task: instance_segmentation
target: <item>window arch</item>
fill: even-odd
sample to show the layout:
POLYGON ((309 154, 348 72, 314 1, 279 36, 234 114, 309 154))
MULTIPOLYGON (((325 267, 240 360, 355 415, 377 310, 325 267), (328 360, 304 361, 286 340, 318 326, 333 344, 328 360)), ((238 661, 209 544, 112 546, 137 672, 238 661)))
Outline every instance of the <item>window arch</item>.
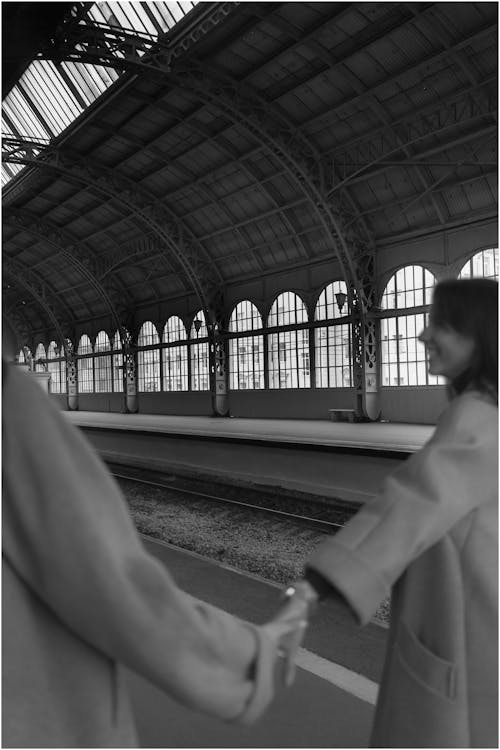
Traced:
MULTIPOLYGON (((264 389, 264 340, 263 335, 253 335, 241 336, 229 339, 229 385, 232 390, 255 389, 264 389)), ((243 300, 235 306, 231 315, 228 329, 230 333, 241 333, 263 329, 262 318, 256 306, 248 300, 243 300)))
POLYGON ((45 363, 39 362, 37 360, 45 360, 47 359, 45 347, 43 343, 39 343, 36 348, 35 353, 35 372, 46 372, 46 368, 45 363))
MULTIPOLYGON (((111 353, 94 357, 94 365, 95 387, 96 392, 112 392, 112 364, 111 353)), ((108 334, 103 330, 97 334, 94 353, 98 353, 111 352, 111 345, 108 334)))
POLYGON ((137 344, 139 348, 138 355, 138 390, 145 392, 153 392, 160 391, 160 352, 159 348, 160 342, 159 336, 155 325, 150 321, 146 321, 142 326, 139 333, 137 344), (140 347, 153 347, 157 348, 140 349, 140 347))
MULTIPOLYGON (((316 387, 321 388, 352 387, 352 349, 351 344, 352 324, 341 323, 343 324, 330 324, 324 327, 315 328, 315 359, 316 387)), ((330 320, 349 314, 347 299, 347 284, 343 281, 333 281, 320 294, 315 311, 315 321, 330 320)))
POLYGON ((184 342, 184 343, 166 347, 163 350, 163 389, 166 391, 188 391, 188 357, 187 336, 184 324, 180 317, 173 315, 167 321, 164 327, 163 334, 163 343, 170 344, 175 344, 175 342, 184 342))
MULTIPOLYGON (((269 371, 269 388, 305 388, 310 386, 309 335, 309 331, 305 328, 295 330, 291 329, 269 334, 268 339, 269 371)), ((277 297, 272 306, 268 318, 268 324, 269 328, 307 323, 308 319, 307 311, 303 301, 298 295, 292 292, 284 292, 277 297)))
POLYGON ((64 356, 64 351, 61 346, 61 351, 59 350, 55 341, 51 341, 47 351, 47 367, 51 376, 50 385, 50 391, 53 393, 66 393, 66 362, 64 356))
POLYGON ((112 358, 113 386, 113 392, 123 392, 123 362, 122 343, 119 330, 117 330, 114 335, 112 342, 112 349, 113 353, 112 358))
POLYGON ((23 351, 22 347, 17 356, 17 360, 18 364, 26 364, 26 360, 24 350, 23 351))
POLYGON ((499 279, 499 257, 498 248, 490 248, 475 253, 463 266, 459 274, 459 278, 481 277, 486 278, 499 279))
POLYGON ((94 389, 94 377, 93 354, 92 344, 88 335, 83 334, 80 338, 77 353, 78 389, 80 393, 91 393, 94 389))
MULTIPOLYGON (((205 390, 209 390, 210 386, 209 355, 209 346, 208 341, 190 345, 191 379, 191 389, 194 391, 205 390)), ((208 332, 204 312, 201 310, 196 313, 191 327, 190 334, 190 339, 199 339, 208 337, 208 332)))
POLYGON ((404 314, 381 318, 381 386, 411 386, 442 384, 442 379, 429 375, 426 363, 425 347, 418 340, 418 336, 426 324, 434 286, 436 282, 434 275, 421 265, 410 265, 400 269, 391 277, 382 295, 381 307, 388 312, 392 310, 405 310, 404 314), (415 307, 420 308, 418 312, 410 312, 415 307))
POLYGON ((436 280, 433 274, 424 267, 419 265, 408 265, 398 270, 391 278, 387 284, 382 296, 381 305, 382 309, 397 309, 408 308, 431 304, 433 290, 436 280))

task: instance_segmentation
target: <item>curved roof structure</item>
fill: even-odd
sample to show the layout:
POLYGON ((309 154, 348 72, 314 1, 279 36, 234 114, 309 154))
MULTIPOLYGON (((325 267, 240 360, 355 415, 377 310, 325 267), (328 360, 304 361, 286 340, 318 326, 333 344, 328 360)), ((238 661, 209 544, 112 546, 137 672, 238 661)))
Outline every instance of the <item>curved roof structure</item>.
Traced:
POLYGON ((75 64, 90 63, 113 71, 116 80, 62 132, 37 141, 41 134, 11 131, 4 141, 4 161, 21 169, 3 190, 4 312, 13 325, 34 332, 86 321, 123 321, 156 304, 193 294, 206 309, 235 282, 335 258, 340 277, 362 286, 361 258, 404 239, 497 216, 497 3, 482 2, 401 3, 235 2, 198 4, 172 29, 153 38, 94 22, 80 9, 42 54, 75 64))

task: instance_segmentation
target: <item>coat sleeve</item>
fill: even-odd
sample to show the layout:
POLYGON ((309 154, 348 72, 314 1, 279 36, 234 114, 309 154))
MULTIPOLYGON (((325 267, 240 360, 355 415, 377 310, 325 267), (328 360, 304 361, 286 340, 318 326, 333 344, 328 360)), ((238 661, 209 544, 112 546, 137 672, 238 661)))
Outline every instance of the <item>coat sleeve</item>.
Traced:
POLYGON ((45 603, 57 619, 88 643, 154 682, 185 704, 223 718, 249 722, 256 718, 270 702, 273 692, 274 648, 263 631, 216 608, 197 602, 178 588, 164 566, 146 552, 132 522, 118 486, 79 432, 70 425, 31 379, 23 373, 9 372, 3 395, 3 472, 4 486, 3 541, 4 554, 20 578, 45 603))
POLYGON ((316 549, 306 565, 318 573, 344 597, 362 625, 367 623, 379 604, 390 592, 392 586, 409 564, 440 539, 459 521, 483 503, 492 501, 498 494, 497 465, 498 456, 496 408, 469 397, 459 403, 451 405, 440 422, 432 439, 387 479, 380 494, 372 501, 366 504, 340 532, 323 543, 316 549))

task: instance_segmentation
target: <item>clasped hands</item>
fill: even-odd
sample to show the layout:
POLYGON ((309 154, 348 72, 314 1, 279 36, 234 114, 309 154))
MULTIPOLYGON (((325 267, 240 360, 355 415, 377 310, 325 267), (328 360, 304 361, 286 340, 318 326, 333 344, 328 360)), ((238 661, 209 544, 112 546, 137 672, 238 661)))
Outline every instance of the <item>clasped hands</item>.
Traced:
POLYGON ((283 594, 282 603, 278 612, 275 617, 262 627, 276 644, 278 656, 283 660, 282 665, 280 681, 287 687, 293 683, 296 666, 295 661, 298 650, 303 640, 309 617, 317 602, 318 596, 315 590, 306 580, 302 579, 288 587, 283 594))

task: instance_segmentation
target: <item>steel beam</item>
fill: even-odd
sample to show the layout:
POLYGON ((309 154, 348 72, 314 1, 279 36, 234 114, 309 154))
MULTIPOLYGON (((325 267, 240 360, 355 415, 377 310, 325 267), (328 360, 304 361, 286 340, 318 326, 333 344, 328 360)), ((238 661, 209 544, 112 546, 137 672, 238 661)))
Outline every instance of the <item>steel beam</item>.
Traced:
POLYGON ((3 218, 5 222, 37 237, 56 247, 71 264, 83 277, 103 300, 108 309, 117 329, 127 320, 129 309, 124 300, 127 291, 123 288, 119 290, 102 280, 106 274, 107 264, 100 261, 93 252, 84 242, 79 241, 68 232, 47 220, 43 220, 23 209, 10 209, 3 211, 3 218))
POLYGON ((195 236, 155 196, 116 170, 94 163, 82 155, 59 149, 55 146, 46 146, 38 158, 33 156, 32 143, 26 142, 26 149, 23 154, 23 141, 7 137, 4 141, 4 160, 8 162, 32 164, 38 168, 50 170, 67 175, 122 203, 135 212, 164 244, 177 263, 177 272, 187 279, 200 301, 209 321, 213 316, 214 299, 223 294, 222 279, 210 258, 195 236))
POLYGON ((54 302, 56 295, 53 289, 36 275, 31 272, 27 267, 15 260, 5 258, 2 265, 4 274, 12 279, 17 286, 23 288, 46 314, 52 323, 61 341, 72 334, 73 330, 74 320, 68 318, 61 308, 54 302))
MULTIPOLYGON (((332 185, 329 195, 368 171, 378 163, 384 163, 389 157, 409 146, 419 143, 429 137, 447 133, 459 125, 472 125, 477 128, 478 121, 496 118, 497 102, 498 98, 496 86, 490 78, 479 87, 462 92, 444 102, 440 102, 418 114, 414 112, 381 128, 374 134, 358 139, 347 146, 341 147, 328 155, 336 172, 342 174, 341 178, 332 185)), ((445 142, 440 150, 447 147, 445 142)))

